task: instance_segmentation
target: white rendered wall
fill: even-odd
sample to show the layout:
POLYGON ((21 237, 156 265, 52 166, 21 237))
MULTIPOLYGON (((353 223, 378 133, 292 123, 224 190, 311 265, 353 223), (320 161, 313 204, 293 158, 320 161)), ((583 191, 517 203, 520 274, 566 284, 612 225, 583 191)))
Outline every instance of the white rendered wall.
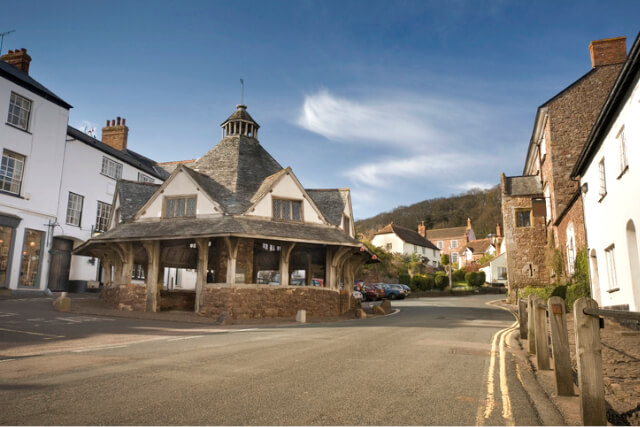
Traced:
POLYGON ((396 234, 392 233, 387 233, 375 235, 371 243, 375 246, 383 248, 389 252, 400 253, 404 253, 404 242, 396 234), (387 250, 387 244, 389 243, 393 244, 391 250, 387 250))
POLYGON ((11 259, 8 284, 11 289, 17 289, 22 255, 22 247, 25 229, 29 228, 45 232, 41 255, 39 275, 37 286, 24 289, 44 290, 48 279, 50 239, 51 228, 46 225, 55 223, 59 198, 59 190, 62 172, 65 138, 69 111, 5 79, 0 79, 0 150, 7 149, 19 154, 26 156, 20 195, 16 196, 6 193, 0 193, 0 213, 10 214, 23 218, 17 229, 11 259), (27 132, 6 124, 11 91, 32 101, 31 112, 27 132))
POLYGON ((601 306, 607 306, 628 304, 631 311, 640 311, 640 294, 639 277, 632 278, 627 235, 627 223, 632 220, 636 231, 636 245, 640 246, 637 239, 640 234, 640 153, 640 91, 637 79, 632 93, 627 95, 627 99, 621 111, 581 180, 581 184, 588 183, 588 192, 583 197, 588 254, 595 250, 597 262, 598 277, 594 277, 595 269, 591 267, 593 296, 601 306), (629 169, 620 176, 618 134, 623 125, 626 138, 626 152, 629 169), (605 250, 614 244, 614 255, 617 284, 612 286, 609 281, 605 250), (599 192, 599 163, 604 157, 607 195, 601 199, 599 192))

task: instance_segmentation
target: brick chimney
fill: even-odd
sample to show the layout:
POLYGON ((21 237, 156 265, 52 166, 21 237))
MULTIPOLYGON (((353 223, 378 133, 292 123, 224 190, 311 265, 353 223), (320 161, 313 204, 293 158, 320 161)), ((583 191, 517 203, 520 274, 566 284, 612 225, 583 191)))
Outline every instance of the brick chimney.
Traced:
POLYGON ((501 229, 500 224, 496 224, 496 235, 497 237, 501 237, 501 229))
POLYGON ((29 68, 30 63, 32 59, 27 53, 26 49, 23 48, 18 50, 9 50, 7 54, 1 56, 0 59, 1 60, 11 65, 28 74, 29 68))
POLYGON ((102 128, 102 142, 120 151, 125 151, 127 148, 128 133, 129 129, 125 124, 126 119, 118 117, 116 120, 107 120, 106 126, 102 128))
POLYGON ((424 222, 423 220, 418 226, 418 232, 422 237, 426 238, 426 228, 424 222))
POLYGON ((618 64, 624 62, 626 59, 626 37, 618 37, 592 41, 589 46, 592 68, 607 65, 618 64))
POLYGON ((471 228, 471 220, 469 217, 467 220, 467 230, 470 230, 471 228))

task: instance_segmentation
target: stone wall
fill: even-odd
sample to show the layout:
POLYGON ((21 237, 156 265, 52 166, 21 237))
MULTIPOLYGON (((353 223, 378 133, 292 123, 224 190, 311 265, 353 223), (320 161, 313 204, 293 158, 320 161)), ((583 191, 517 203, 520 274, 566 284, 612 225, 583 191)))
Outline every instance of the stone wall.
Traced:
POLYGON ((237 286, 210 284, 205 288, 203 306, 201 314, 215 318, 224 313, 233 320, 239 320, 269 318, 295 318, 297 311, 303 309, 307 311, 307 316, 313 317, 334 316, 344 313, 351 308, 347 303, 350 295, 323 288, 307 287, 284 287, 269 285, 249 285, 237 286))
POLYGON ((171 290, 173 291, 162 290, 160 293, 161 297, 160 302, 160 310, 164 311, 169 310, 173 310, 194 311, 195 307, 195 291, 179 291, 171 290))
POLYGON ((111 305, 120 309, 120 310, 137 311, 145 311, 146 291, 146 285, 130 284, 122 284, 113 286, 106 287, 101 291, 100 298, 104 300, 111 305))
POLYGON ((585 248, 586 246, 586 236, 584 222, 582 197, 578 197, 569 207, 567 211, 561 220, 557 227, 557 233, 558 237, 556 241, 560 250, 562 251, 565 261, 565 271, 570 271, 569 267, 567 264, 567 229, 570 224, 573 224, 575 240, 576 253, 585 248))

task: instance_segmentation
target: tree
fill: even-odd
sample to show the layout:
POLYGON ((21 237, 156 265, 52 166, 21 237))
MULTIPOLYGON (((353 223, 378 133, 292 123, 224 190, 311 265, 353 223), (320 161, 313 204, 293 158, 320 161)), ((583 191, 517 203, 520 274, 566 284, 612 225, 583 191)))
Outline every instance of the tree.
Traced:
POLYGON ((441 253, 441 264, 444 265, 447 272, 449 285, 450 289, 452 289, 452 269, 449 261, 449 257, 448 255, 443 253, 442 255, 441 253))

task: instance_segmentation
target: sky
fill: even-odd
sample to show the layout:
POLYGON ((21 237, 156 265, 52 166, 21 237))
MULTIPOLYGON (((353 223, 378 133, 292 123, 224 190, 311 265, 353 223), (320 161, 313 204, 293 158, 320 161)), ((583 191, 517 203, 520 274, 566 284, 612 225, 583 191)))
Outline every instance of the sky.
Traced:
POLYGON ((242 100, 240 78, 245 82, 244 102, 253 118, 260 124, 259 141, 283 167, 290 166, 305 188, 350 188, 355 219, 364 219, 400 206, 498 184, 501 171, 510 176, 521 174, 537 107, 590 70, 589 41, 626 35, 628 50, 640 30, 640 1, 529 1, 484 0, 412 1, 300 0, 72 2, 58 1, 11 1, 3 4, 11 13, 0 13, 0 32, 16 30, 4 38, 3 51, 25 47, 32 58, 30 75, 73 106, 68 124, 80 129, 96 129, 98 138, 107 119, 126 118, 129 129, 128 148, 160 162, 200 158, 221 139, 220 125, 242 100))

